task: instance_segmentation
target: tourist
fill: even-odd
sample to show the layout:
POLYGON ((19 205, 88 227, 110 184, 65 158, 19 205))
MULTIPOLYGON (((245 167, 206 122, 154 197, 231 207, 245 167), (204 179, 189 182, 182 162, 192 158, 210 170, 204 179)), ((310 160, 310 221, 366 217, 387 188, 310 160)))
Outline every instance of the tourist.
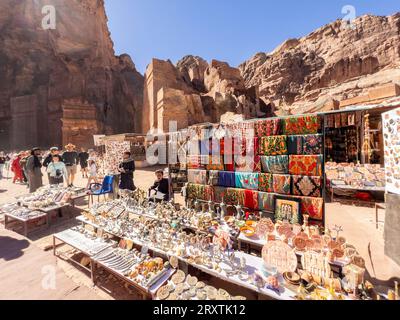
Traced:
POLYGON ((5 166, 6 162, 6 157, 4 153, 4 152, 1 151, 0 154, 0 180, 4 179, 3 178, 3 170, 5 166))
POLYGON ((126 151, 123 155, 123 161, 119 166, 119 171, 121 174, 120 184, 119 188, 122 190, 127 190, 134 191, 136 188, 134 184, 134 183, 135 161, 131 158, 131 153, 126 151))
POLYGON ((35 148, 31 150, 31 155, 28 159, 26 165, 26 171, 28 179, 29 189, 30 193, 33 193, 43 185, 42 181, 42 177, 43 175, 41 171, 42 165, 40 159, 39 159, 41 152, 40 148, 35 148))
POLYGON ((156 193, 154 196, 155 199, 159 201, 169 201, 170 199, 170 195, 169 180, 165 178, 164 179, 164 174, 163 170, 157 170, 155 173, 156 177, 156 180, 154 184, 149 190, 149 196, 151 195, 151 191, 156 191, 156 193))
POLYGON ((67 183, 69 187, 73 187, 74 185, 75 176, 77 172, 77 167, 78 161, 79 159, 78 154, 75 150, 76 147, 72 144, 71 143, 65 146, 66 151, 62 154, 62 159, 66 166, 68 175, 67 179, 67 183))
POLYGON ((26 169, 26 166, 28 159, 31 155, 31 151, 23 151, 22 154, 20 161, 20 165, 22 170, 24 181, 26 183, 28 183, 28 177, 26 169))
POLYGON ((81 151, 78 156, 79 158, 79 163, 81 168, 82 178, 88 178, 88 165, 89 153, 83 148, 81 148, 81 151))
POLYGON ((13 181, 14 184, 19 181, 21 184, 24 183, 24 179, 23 172, 21 165, 21 161, 23 154, 23 152, 21 152, 15 156, 12 162, 11 166, 11 170, 14 174, 13 181))
POLYGON ((89 174, 87 187, 89 190, 91 183, 98 183, 98 179, 97 177, 98 173, 97 172, 97 168, 96 163, 94 158, 89 158, 88 160, 89 170, 89 174))
POLYGON ((64 182, 64 177, 66 182, 67 181, 67 177, 68 175, 66 167, 62 160, 61 156, 57 155, 53 155, 52 160, 53 161, 49 163, 47 168, 47 172, 49 176, 49 181, 50 185, 56 185, 63 184, 64 182))
POLYGON ((53 156, 55 155, 59 155, 59 149, 56 147, 52 147, 50 150, 49 154, 46 157, 43 162, 43 167, 47 168, 49 164, 53 161, 53 156))

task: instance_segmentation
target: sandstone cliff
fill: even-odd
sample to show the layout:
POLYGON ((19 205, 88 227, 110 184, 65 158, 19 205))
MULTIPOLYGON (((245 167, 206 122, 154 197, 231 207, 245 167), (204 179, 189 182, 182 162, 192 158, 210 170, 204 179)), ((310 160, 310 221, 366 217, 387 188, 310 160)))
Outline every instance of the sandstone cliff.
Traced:
POLYGON ((241 114, 246 118, 251 118, 268 115, 268 107, 258 99, 256 88, 250 87, 246 88, 244 80, 239 69, 231 67, 225 62, 213 60, 208 64, 203 58, 192 56, 186 56, 174 66, 171 61, 153 59, 146 70, 143 112, 143 133, 153 129, 159 129, 165 132, 170 131, 169 121, 177 121, 178 129, 182 129, 194 124, 209 122, 219 122, 222 115, 228 112, 241 114))
POLYGON ((18 148, 39 145, 43 146, 60 145, 69 139, 76 143, 88 144, 91 134, 105 132, 112 133, 133 132, 140 129, 140 120, 137 116, 143 105, 143 77, 136 71, 135 66, 128 55, 115 56, 112 41, 109 34, 103 0, 38 0, 34 1, 12 0, 1 0, 0 5, 0 148, 9 147, 18 148), (46 30, 42 29, 42 7, 49 4, 53 5, 56 11, 56 30, 46 30))
POLYGON ((260 94, 264 101, 272 102, 284 112, 299 113, 321 109, 333 99, 338 100, 348 99, 364 93, 372 87, 392 82, 400 82, 400 13, 388 17, 370 16, 369 15, 356 18, 353 29, 339 21, 329 24, 302 38, 288 40, 271 53, 259 53, 239 67, 245 80, 246 86, 259 86, 260 94))

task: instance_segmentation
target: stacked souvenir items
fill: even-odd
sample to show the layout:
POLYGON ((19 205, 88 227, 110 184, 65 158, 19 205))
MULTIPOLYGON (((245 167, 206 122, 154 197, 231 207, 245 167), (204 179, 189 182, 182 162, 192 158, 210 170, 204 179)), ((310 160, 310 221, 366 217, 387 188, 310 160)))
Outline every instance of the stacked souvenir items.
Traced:
POLYGON ((231 124, 219 128, 218 135, 205 140, 198 139, 192 142, 197 146, 200 154, 192 156, 200 162, 200 157, 209 157, 217 160, 218 164, 209 165, 190 170, 188 174, 187 198, 199 201, 212 201, 217 204, 221 203, 230 207, 240 206, 251 212, 264 211, 274 213, 277 220, 288 220, 294 223, 301 222, 303 215, 308 215, 312 220, 323 221, 324 201, 322 197, 324 185, 323 170, 324 163, 323 154, 323 137, 321 133, 321 119, 318 115, 300 116, 301 117, 278 118, 231 124), (215 145, 219 146, 218 150, 213 149, 215 145))

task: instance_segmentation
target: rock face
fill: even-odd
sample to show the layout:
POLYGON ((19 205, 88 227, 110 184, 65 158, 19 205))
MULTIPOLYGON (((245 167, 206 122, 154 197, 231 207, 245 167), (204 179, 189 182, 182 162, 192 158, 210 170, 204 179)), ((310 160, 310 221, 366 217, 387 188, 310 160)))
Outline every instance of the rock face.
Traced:
POLYGON ((230 67, 227 63, 214 60, 209 64, 200 57, 186 56, 174 66, 171 62, 153 59, 146 71, 145 79, 143 132, 147 132, 152 129, 159 129, 165 132, 173 130, 169 126, 169 121, 176 121, 178 130, 194 124, 209 122, 219 122, 222 115, 228 112, 243 114, 244 118, 252 118, 263 115, 268 115, 264 112, 269 108, 263 102, 258 99, 256 87, 246 88, 244 80, 240 73, 239 69, 230 67))
POLYGON ((61 145, 69 141, 81 145, 90 145, 92 140, 91 135, 98 133, 119 133, 140 131, 141 119, 136 116, 142 108, 143 98, 143 77, 137 72, 129 55, 115 56, 112 43, 108 29, 103 0, 54 0, 50 1, 40 0, 33 1, 3 0, 0 3, 0 127, 0 148, 25 148, 37 145, 45 147, 52 145, 61 145), (42 13, 42 7, 49 4, 54 5, 56 16, 56 30, 46 30, 42 28, 42 19, 47 15, 42 13), (73 121, 79 118, 83 121, 73 121))
POLYGON ((259 53, 239 67, 247 87, 254 86, 259 86, 260 97, 267 102, 273 102, 275 106, 288 113, 301 113, 322 108, 333 100, 339 100, 349 99, 365 93, 372 87, 392 82, 400 82, 400 13, 388 17, 364 16, 355 19, 353 28, 338 20, 319 29, 304 38, 288 40, 271 53, 259 53))

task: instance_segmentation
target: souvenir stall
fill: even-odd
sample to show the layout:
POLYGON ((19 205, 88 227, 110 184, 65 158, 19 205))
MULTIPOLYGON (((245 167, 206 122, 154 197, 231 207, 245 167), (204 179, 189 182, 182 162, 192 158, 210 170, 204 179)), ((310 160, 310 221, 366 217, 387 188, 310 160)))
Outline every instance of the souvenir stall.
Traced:
POLYGON ((385 159, 385 169, 386 185, 385 204, 376 207, 376 218, 378 222, 378 209, 385 209, 385 214, 384 236, 385 242, 385 254, 398 264, 400 265, 400 248, 399 243, 400 225, 399 221, 400 203, 400 108, 382 114, 385 146, 385 151, 384 155, 385 159))
POLYGON ((107 136, 102 139, 105 145, 105 151, 104 160, 107 174, 113 174, 118 173, 118 166, 122 161, 124 152, 129 151, 134 159, 138 167, 145 166, 146 155, 146 151, 147 145, 145 136, 136 134, 122 134, 120 135, 107 136))
POLYGON ((12 229, 22 227, 22 232, 26 237, 32 231, 36 231, 40 228, 44 227, 48 228, 52 222, 65 214, 71 216, 75 215, 75 201, 86 196, 86 192, 84 188, 70 187, 66 188, 62 186, 46 186, 39 189, 34 193, 27 195, 17 197, 15 202, 4 205, 0 207, 0 213, 4 214, 4 225, 6 229, 12 229))
POLYGON ((212 137, 198 137, 191 140, 192 148, 189 152, 188 161, 188 174, 187 199, 197 201, 212 201, 217 210, 224 211, 225 206, 232 211, 246 211, 247 216, 252 215, 259 217, 269 213, 277 220, 288 220, 292 223, 302 223, 304 215, 310 219, 310 223, 324 224, 324 154, 322 128, 322 119, 317 115, 296 117, 277 118, 214 126, 212 137), (198 154, 192 152, 197 146, 198 154))
POLYGON ((384 168, 384 151, 382 117, 382 113, 394 107, 360 107, 347 110, 342 110, 324 114, 325 130, 325 139, 326 163, 325 167, 326 175, 326 183, 331 195, 331 201, 334 201, 335 195, 347 198, 354 201, 369 203, 379 202, 383 200, 383 193, 385 189, 384 168))
POLYGON ((102 286, 97 281, 97 270, 101 269, 118 277, 143 294, 143 298, 162 300, 241 300, 247 297, 265 299, 290 300, 294 299, 307 300, 377 299, 378 295, 371 284, 364 282, 364 260, 340 233, 340 229, 327 231, 322 235, 318 227, 307 224, 291 224, 288 220, 275 223, 270 218, 264 218, 256 222, 251 222, 233 217, 217 217, 210 207, 204 212, 186 208, 178 210, 170 203, 154 204, 147 201, 145 192, 138 190, 129 196, 110 202, 98 203, 86 211, 78 219, 83 225, 55 236, 63 242, 71 245, 88 254, 92 278, 97 285, 102 286), (260 258, 234 249, 233 239, 243 226, 255 227, 255 234, 261 239, 265 239, 260 258), (217 288, 209 283, 218 278, 220 286, 217 288), (341 272, 335 273, 335 266, 340 266, 341 272), (112 247, 110 241, 116 241, 117 246, 112 247), (88 226, 93 227, 90 232, 88 226))
POLYGON ((168 134, 168 144, 169 148, 168 149, 174 156, 168 156, 168 171, 170 180, 172 187, 172 192, 181 192, 182 189, 188 181, 187 172, 187 162, 186 164, 188 134, 187 130, 183 130, 176 132, 168 134))

